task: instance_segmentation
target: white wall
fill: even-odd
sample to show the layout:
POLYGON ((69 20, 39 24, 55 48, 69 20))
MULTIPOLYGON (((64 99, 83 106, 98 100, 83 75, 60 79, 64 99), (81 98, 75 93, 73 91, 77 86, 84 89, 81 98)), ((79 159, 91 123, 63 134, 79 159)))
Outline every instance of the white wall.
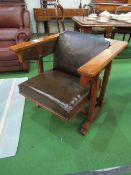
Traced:
MULTIPOLYGON (((79 7, 80 1, 81 0, 59 0, 60 4, 64 6, 62 7, 71 8, 73 8, 71 7, 75 8, 79 7)), ((82 0, 82 4, 89 3, 90 0, 82 0)))
MULTIPOLYGON (((27 5, 28 10, 30 11, 31 21, 31 25, 33 33, 36 33, 35 21, 34 19, 33 8, 39 8, 40 6, 40 0, 25 0, 27 5)), ((63 7, 68 8, 78 8, 80 3, 80 0, 59 0, 60 3, 63 7)), ((82 0, 82 4, 88 3, 91 1, 89 0, 82 0)), ((44 32, 43 31, 43 26, 41 26, 40 31, 44 32)))

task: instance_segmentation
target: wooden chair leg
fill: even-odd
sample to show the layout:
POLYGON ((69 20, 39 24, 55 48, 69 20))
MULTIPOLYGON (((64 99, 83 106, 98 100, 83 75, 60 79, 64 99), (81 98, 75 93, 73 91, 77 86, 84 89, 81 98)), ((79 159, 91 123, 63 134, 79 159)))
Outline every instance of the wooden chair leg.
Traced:
POLYGON ((129 36, 128 42, 129 42, 131 38, 131 33, 129 36))
POLYGON ((38 70, 39 75, 40 74, 44 72, 43 66, 43 62, 42 58, 39 58, 39 60, 37 60, 38 70))
POLYGON ((97 97, 99 86, 100 81, 99 76, 99 75, 96 76, 93 82, 91 89, 89 104, 89 108, 87 116, 87 119, 85 123, 83 124, 81 129, 80 132, 83 135, 85 135, 91 123, 99 111, 101 106, 102 106, 103 101, 107 85, 110 73, 112 62, 111 62, 106 66, 103 79, 101 88, 100 93, 98 99, 97 97))
POLYGON ((106 38, 106 30, 104 33, 104 37, 106 38))
POLYGON ((123 42, 125 39, 125 33, 123 36, 123 42))
POLYGON ((115 32, 112 32, 111 37, 111 39, 114 39, 115 35, 115 32))
POLYGON ((60 24, 58 19, 56 19, 57 21, 57 25, 58 31, 60 34, 60 24))
POLYGON ((36 103, 36 107, 40 108, 40 107, 39 103, 36 103))
POLYGON ((93 81, 90 94, 89 106, 88 115, 87 113, 87 118, 86 122, 82 125, 82 127, 80 131, 81 134, 84 135, 86 134, 87 130, 89 127, 96 114, 98 113, 99 109, 99 107, 96 107, 97 91, 98 93, 99 83, 99 75, 97 75, 93 81))
POLYGON ((99 106, 101 106, 103 102, 104 97, 107 85, 109 77, 112 64, 112 62, 111 62, 106 66, 103 79, 101 88, 99 98, 98 96, 97 102, 99 106))

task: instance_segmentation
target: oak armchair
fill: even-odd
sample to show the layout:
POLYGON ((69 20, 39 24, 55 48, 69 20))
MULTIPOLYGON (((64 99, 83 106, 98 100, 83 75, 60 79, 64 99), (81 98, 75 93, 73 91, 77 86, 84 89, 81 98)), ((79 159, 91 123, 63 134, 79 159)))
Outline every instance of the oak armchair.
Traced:
POLYGON ((113 58, 118 54, 125 48, 127 47, 127 42, 111 40, 109 41, 103 38, 94 35, 81 33, 77 32, 70 32, 66 31, 66 32, 49 36, 32 41, 27 42, 24 44, 20 44, 10 47, 12 51, 16 52, 20 62, 22 62, 25 60, 33 59, 37 60, 38 65, 38 69, 39 75, 38 75, 19 85, 20 93, 34 102, 39 106, 43 107, 59 117, 60 118, 68 122, 73 116, 80 111, 83 111, 87 117, 80 131, 84 135, 102 105, 103 100, 110 71, 113 58), (54 52, 54 65, 53 69, 44 73, 43 70, 43 57, 54 52), (100 74, 104 69, 103 81, 100 81, 100 74), (84 106, 89 103, 88 111, 83 110, 84 106))

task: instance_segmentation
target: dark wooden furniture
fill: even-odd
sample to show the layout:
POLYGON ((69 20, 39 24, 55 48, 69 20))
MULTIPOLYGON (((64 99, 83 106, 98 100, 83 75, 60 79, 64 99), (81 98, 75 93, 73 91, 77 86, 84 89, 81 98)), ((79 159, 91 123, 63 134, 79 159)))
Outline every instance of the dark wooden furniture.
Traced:
POLYGON ((58 31, 60 34, 61 31, 61 27, 63 32, 64 31, 65 31, 64 17, 64 8, 58 3, 57 3, 53 6, 55 6, 56 18, 58 31))
POLYGON ((26 61, 22 63, 19 62, 15 54, 11 51, 10 51, 9 47, 16 44, 20 42, 27 41, 31 38, 30 20, 30 16, 29 11, 28 12, 25 8, 25 4, 18 3, 14 4, 8 3, 0 3, 0 72, 15 71, 28 71, 29 69, 29 63, 30 62, 26 61))
MULTIPOLYGON (((47 8, 49 6, 53 6, 53 8, 56 3, 56 0, 40 0, 41 9, 42 8, 47 8)), ((44 26, 45 33, 49 33, 49 25, 48 21, 45 21, 43 22, 44 26)), ((38 37, 38 32, 37 35, 38 37)))
MULTIPOLYGON (((38 35, 39 31, 39 28, 40 22, 46 22, 44 21, 48 22, 52 19, 56 19, 56 17, 55 8, 36 8, 32 9, 34 10, 34 16, 36 24, 36 30, 38 35)), ((72 18, 74 16, 83 16, 83 13, 86 17, 88 13, 88 11, 86 8, 85 10, 81 9, 64 9, 64 16, 65 20, 67 18, 72 18)), ((48 33, 50 33, 49 23, 48 26, 45 32, 48 33)), ((60 10, 58 15, 61 16, 60 10)))
POLYGON ((118 3, 122 3, 123 4, 124 3, 128 3, 128 0, 91 0, 92 3, 113 3, 111 4, 118 3))
POLYGON ((126 28, 131 27, 131 24, 124 22, 122 22, 114 20, 110 20, 109 22, 105 23, 100 22, 94 21, 87 20, 87 17, 75 16, 77 17, 74 17, 72 18, 75 23, 75 30, 78 30, 80 27, 82 32, 83 31, 91 33, 92 31, 92 27, 104 27, 106 30, 106 35, 110 37, 111 37, 112 29, 114 27, 122 27, 126 28))
POLYGON ((28 60, 31 58, 37 60, 38 65, 38 69, 39 75, 19 85, 20 93, 36 103, 39 106, 41 106, 50 111, 65 121, 69 121, 74 115, 80 111, 84 111, 84 106, 89 102, 88 110, 85 113, 87 117, 81 129, 81 133, 85 134, 91 123, 102 105, 103 100, 110 71, 113 58, 117 56, 121 51, 127 47, 127 42, 120 41, 110 40, 110 42, 102 38, 95 35, 86 34, 78 32, 70 32, 66 31, 66 32, 45 37, 34 41, 30 41, 24 44, 20 44, 11 47, 11 50, 15 52, 22 63, 24 60, 28 60), (52 53, 54 53, 54 69, 44 73, 43 68, 42 57, 52 53), (104 69, 104 76, 100 82, 100 74, 104 69))
MULTIPOLYGON (((111 38, 114 39, 116 33, 124 35, 123 36, 123 42, 125 40, 125 36, 128 35, 129 35, 128 42, 130 41, 131 37, 131 26, 129 27, 124 28, 126 27, 116 27, 113 29, 111 38)), ((120 5, 122 6, 118 6, 118 8, 116 10, 115 14, 119 14, 123 11, 123 7, 126 11, 129 11, 130 13, 131 9, 131 5, 127 5, 125 8, 125 5, 120 5)))
POLYGON ((96 11, 98 14, 105 10, 107 10, 111 12, 111 13, 115 13, 117 7, 123 4, 131 4, 131 0, 92 0, 90 4, 94 6, 96 10, 96 11))
POLYGON ((25 0, 0 0, 0 4, 3 4, 10 5, 8 4, 13 5, 24 5, 25 7, 25 0))
POLYGON ((56 4, 58 2, 55 0, 40 0, 41 9, 42 8, 46 8, 47 6, 51 6, 56 4))
MULTIPOLYGON (((105 38, 106 36, 106 32, 105 28, 99 27, 92 27, 92 34, 102 35, 100 34, 104 35, 105 38)), ((95 9, 94 6, 93 6, 89 4, 85 4, 84 3, 83 8, 86 8, 87 6, 88 10, 88 15, 92 14, 90 13, 95 13, 95 9)))

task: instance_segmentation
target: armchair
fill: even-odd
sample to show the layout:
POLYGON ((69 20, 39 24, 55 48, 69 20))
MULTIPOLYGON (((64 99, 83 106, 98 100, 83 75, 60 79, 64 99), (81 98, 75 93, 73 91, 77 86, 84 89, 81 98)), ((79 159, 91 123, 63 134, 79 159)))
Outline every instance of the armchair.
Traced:
POLYGON ((24 41, 28 41, 31 37, 30 22, 29 12, 27 10, 26 11, 24 6, 16 5, 2 5, 4 4, 0 5, 0 72, 11 71, 18 71, 22 70, 24 71, 28 71, 29 67, 29 61, 25 61, 22 63, 19 62, 15 54, 11 51, 10 51, 9 47, 16 44, 24 41))
POLYGON ((102 105, 103 100, 110 71, 113 58, 117 55, 124 49, 127 47, 127 42, 122 41, 108 40, 94 35, 76 32, 67 31, 60 34, 56 34, 49 36, 33 41, 26 42, 25 44, 19 44, 15 46, 11 46, 11 50, 15 52, 18 57, 20 62, 31 59, 37 60, 38 65, 38 69, 39 75, 38 75, 19 85, 19 89, 20 93, 34 102, 39 106, 43 107, 59 117, 65 121, 69 121, 73 116, 80 111, 83 111, 87 117, 80 131, 84 136, 91 123, 98 112, 102 105), (43 70, 43 57, 54 52, 54 65, 53 69, 44 73, 43 70), (89 104, 88 111, 84 112, 83 108, 88 102, 89 104), (103 81, 100 81, 100 74, 104 69, 103 81))

